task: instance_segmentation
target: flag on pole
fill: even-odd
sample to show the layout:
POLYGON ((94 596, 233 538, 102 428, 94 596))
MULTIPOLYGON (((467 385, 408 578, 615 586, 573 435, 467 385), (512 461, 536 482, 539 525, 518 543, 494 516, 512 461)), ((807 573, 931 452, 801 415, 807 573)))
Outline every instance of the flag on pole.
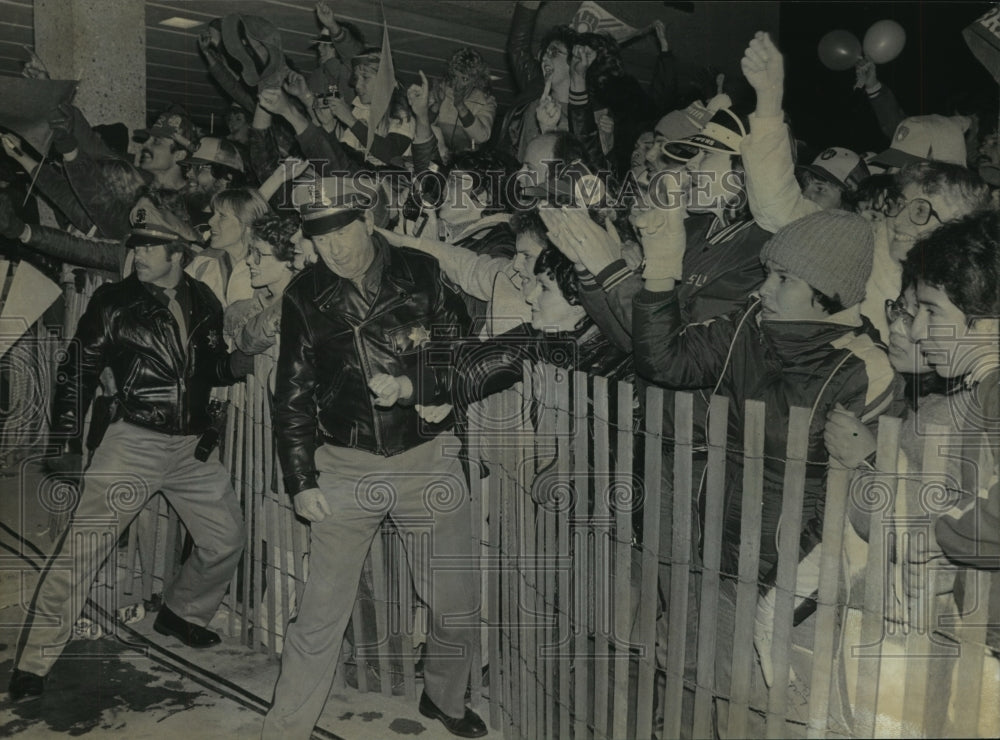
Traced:
MULTIPOLYGON (((31 327, 62 293, 61 288, 29 263, 22 261, 16 267, 9 291, 0 310, 0 356, 6 353, 15 342, 31 327)), ((6 276, 6 261, 2 272, 6 276)))
POLYGON ((622 21, 591 0, 584 0, 575 14, 570 24, 573 29, 580 33, 605 33, 610 35, 614 40, 620 44, 645 32, 646 29, 638 29, 622 21))
POLYGON ((369 109, 368 132, 365 148, 366 154, 370 152, 377 128, 389 128, 385 120, 389 114, 391 99, 396 83, 387 27, 383 17, 383 37, 378 70, 373 87, 371 103, 369 109))

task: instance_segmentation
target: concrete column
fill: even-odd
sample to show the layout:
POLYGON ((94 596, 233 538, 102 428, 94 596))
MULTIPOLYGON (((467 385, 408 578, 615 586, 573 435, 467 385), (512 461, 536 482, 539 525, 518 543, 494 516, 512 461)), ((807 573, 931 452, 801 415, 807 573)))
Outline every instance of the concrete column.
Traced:
POLYGON ((81 81, 74 101, 92 125, 122 122, 132 131, 146 126, 146 40, 144 3, 139 0, 34 0, 35 51, 47 66, 53 79, 75 79, 81 81))

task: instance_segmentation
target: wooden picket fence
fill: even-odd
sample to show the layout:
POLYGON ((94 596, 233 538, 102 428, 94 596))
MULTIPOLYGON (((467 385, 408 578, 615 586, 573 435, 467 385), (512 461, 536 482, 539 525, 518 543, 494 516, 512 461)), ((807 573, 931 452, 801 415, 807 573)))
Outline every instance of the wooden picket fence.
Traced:
MULTIPOLYGON (((931 564, 921 569, 924 589, 900 589, 900 567, 886 553, 927 542, 940 492, 949 488, 949 437, 946 428, 927 429, 923 471, 875 476, 860 488, 847 470, 830 465, 814 633, 807 699, 790 690, 793 621, 809 410, 791 409, 771 649, 775 680, 759 703, 754 641, 765 425, 764 404, 747 401, 743 440, 726 439, 728 399, 711 398, 706 454, 694 449, 692 396, 675 394, 673 439, 662 430, 664 392, 647 388, 638 419, 632 385, 546 366, 526 372, 517 387, 473 406, 469 415, 469 447, 472 475, 471 531, 481 533, 483 647, 470 678, 473 705, 488 706, 490 728, 508 738, 589 738, 712 737, 716 724, 715 672, 725 468, 734 444, 743 460, 743 516, 728 704, 729 736, 822 737, 997 736, 1000 732, 1000 663, 985 642, 990 587, 982 573, 967 571, 967 592, 976 594, 974 611, 958 616, 949 589, 956 570, 931 564), (700 487, 696 454, 707 456, 699 564, 692 563, 692 495, 660 499, 664 442, 672 448, 672 490, 690 492, 700 487), (858 540, 846 518, 851 497, 869 510, 871 534, 867 545, 858 540), (829 720, 839 676, 847 686, 850 720, 844 726, 829 720), (670 562, 665 636, 658 637, 660 560, 670 562), (661 506, 672 506, 671 552, 660 554, 661 506), (690 599, 697 600, 697 625, 688 624, 690 599), (907 507, 899 506, 899 486, 907 486, 907 507), (847 600, 844 584, 857 586, 847 600)), ((216 622, 251 649, 279 654, 285 627, 293 616, 308 574, 308 529, 294 514, 276 461, 269 386, 276 355, 258 355, 253 377, 222 394, 232 402, 220 456, 231 472, 248 527, 245 554, 216 622)), ((353 650, 344 650, 338 684, 346 677, 361 690, 417 696, 419 650, 426 619, 413 590, 400 539, 389 522, 373 544, 353 621, 353 650)), ((159 496, 132 527, 124 564, 125 598, 151 598, 175 574, 184 545, 183 525, 159 496)), ((897 469, 900 421, 883 417, 878 430, 877 469, 897 469)))

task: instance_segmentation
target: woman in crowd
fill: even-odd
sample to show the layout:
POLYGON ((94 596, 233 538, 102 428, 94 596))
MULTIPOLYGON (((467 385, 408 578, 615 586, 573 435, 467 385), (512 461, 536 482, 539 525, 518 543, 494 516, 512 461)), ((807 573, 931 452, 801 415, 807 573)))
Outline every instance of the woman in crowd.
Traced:
POLYGON ((252 239, 251 228, 254 221, 268 212, 267 203, 255 188, 235 188, 222 191, 213 197, 211 203, 212 215, 209 220, 211 235, 208 248, 197 254, 187 268, 188 274, 210 286, 225 308, 237 301, 252 297, 253 293, 246 259, 252 239))
POLYGON ((441 84, 434 89, 433 122, 439 127, 446 151, 449 157, 468 150, 482 147, 490 138, 497 107, 496 98, 491 94, 489 70, 482 56, 473 49, 464 47, 455 51, 448 60, 447 73, 441 84))
POLYGON ((245 259, 249 274, 249 281, 255 295, 229 304, 224 313, 224 330, 239 349, 249 354, 260 354, 276 344, 281 312, 281 298, 286 287, 299 268, 295 266, 301 254, 301 247, 296 246, 302 239, 300 223, 297 217, 289 215, 279 215, 269 212, 254 221, 251 226, 251 242, 245 259))

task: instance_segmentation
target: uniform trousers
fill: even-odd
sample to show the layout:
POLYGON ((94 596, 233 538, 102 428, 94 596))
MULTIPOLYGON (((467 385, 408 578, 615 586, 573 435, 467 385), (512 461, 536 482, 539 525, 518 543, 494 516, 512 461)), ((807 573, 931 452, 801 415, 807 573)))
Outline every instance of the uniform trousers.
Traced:
POLYGON ((263 725, 262 737, 285 740, 308 739, 324 707, 334 679, 344 634, 354 606, 362 567, 373 539, 387 515, 393 520, 404 542, 418 597, 428 606, 430 625, 424 661, 424 691, 445 714, 461 718, 465 712, 465 696, 479 624, 478 527, 472 528, 469 492, 460 461, 454 455, 446 456, 445 446, 457 451, 459 441, 450 433, 389 458, 359 450, 324 445, 314 455, 321 490, 333 513, 322 521, 310 524, 309 576, 297 617, 288 626, 272 706, 263 725))
POLYGON ((241 510, 225 468, 217 461, 201 462, 193 456, 199 437, 165 434, 120 421, 110 425, 85 474, 79 502, 68 527, 48 564, 36 591, 29 624, 17 668, 32 673, 46 676, 72 636, 73 624, 82 613, 87 595, 100 567, 117 546, 118 539, 154 493, 161 490, 189 531, 195 546, 174 580, 165 590, 164 603, 177 615, 200 626, 208 625, 217 610, 242 554, 245 536, 241 510))

